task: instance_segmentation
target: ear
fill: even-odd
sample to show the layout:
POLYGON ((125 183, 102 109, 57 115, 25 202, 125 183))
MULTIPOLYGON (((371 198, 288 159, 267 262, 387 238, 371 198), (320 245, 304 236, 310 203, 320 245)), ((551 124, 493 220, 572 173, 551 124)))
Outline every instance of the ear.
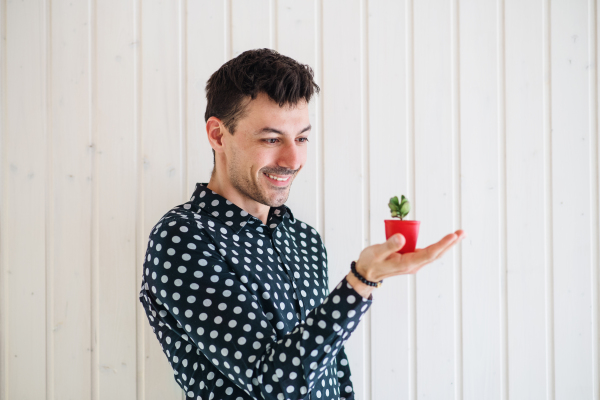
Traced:
POLYGON ((206 129, 209 142, 215 153, 219 153, 223 151, 223 137, 226 130, 221 120, 217 117, 211 116, 206 123, 206 129))

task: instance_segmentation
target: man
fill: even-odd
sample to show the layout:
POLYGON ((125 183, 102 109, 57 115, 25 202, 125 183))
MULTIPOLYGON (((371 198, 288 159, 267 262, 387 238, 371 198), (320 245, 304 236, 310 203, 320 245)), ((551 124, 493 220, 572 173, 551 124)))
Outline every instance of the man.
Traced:
POLYGON ((215 166, 209 183, 198 183, 190 201, 175 207, 164 215, 151 231, 145 260, 143 282, 140 297, 154 331, 174 371, 176 380, 190 398, 202 399, 353 399, 354 395, 344 345, 372 303, 371 292, 382 279, 401 274, 413 273, 440 256, 465 235, 462 229, 427 248, 403 255, 395 253, 405 244, 402 235, 396 235, 384 243, 364 248, 355 266, 356 273, 349 273, 329 294, 326 250, 317 231, 295 217, 285 204, 293 181, 306 162, 308 138, 311 130, 307 105, 316 89, 311 68, 268 49, 246 51, 223 65, 207 82, 206 130, 215 158, 215 166))

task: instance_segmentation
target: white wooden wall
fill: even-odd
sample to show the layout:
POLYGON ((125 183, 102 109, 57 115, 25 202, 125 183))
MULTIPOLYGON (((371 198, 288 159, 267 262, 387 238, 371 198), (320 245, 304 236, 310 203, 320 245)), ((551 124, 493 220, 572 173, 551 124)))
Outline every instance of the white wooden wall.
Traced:
POLYGON ((313 67, 322 92, 310 105, 313 133, 307 167, 294 183, 288 204, 297 217, 319 229, 329 250, 331 285, 340 280, 364 246, 385 241, 383 220, 389 218, 387 200, 403 193, 412 201, 411 219, 421 220, 420 248, 461 227, 469 236, 461 245, 415 275, 390 279, 376 292, 373 307, 347 346, 359 399, 556 400, 600 400, 598 53, 600 38, 597 0, 132 0, 0 0, 0 84, 0 399, 174 400, 184 398, 138 301, 142 261, 150 228, 169 208, 188 200, 196 182, 207 182, 213 164, 204 124, 206 79, 224 62, 250 48, 271 47, 313 67))

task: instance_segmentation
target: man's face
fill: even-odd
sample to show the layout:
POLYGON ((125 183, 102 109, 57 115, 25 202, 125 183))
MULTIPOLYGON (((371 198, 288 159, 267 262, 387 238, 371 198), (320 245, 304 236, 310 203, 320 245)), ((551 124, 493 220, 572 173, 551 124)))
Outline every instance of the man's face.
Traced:
POLYGON ((307 160, 307 138, 310 132, 310 124, 307 103, 303 100, 293 108, 280 107, 264 93, 260 93, 256 98, 246 105, 246 115, 238 121, 234 136, 226 132, 223 138, 227 167, 227 176, 232 186, 242 195, 259 203, 273 207, 277 207, 285 203, 288 197, 292 182, 307 160))

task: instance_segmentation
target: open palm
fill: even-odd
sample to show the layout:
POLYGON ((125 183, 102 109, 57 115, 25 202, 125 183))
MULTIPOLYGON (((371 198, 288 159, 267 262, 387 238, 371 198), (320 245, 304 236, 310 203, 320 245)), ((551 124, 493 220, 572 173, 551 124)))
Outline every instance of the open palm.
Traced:
POLYGON ((366 248, 362 251, 356 265, 357 270, 364 273, 370 281, 378 281, 393 276, 405 274, 413 274, 417 272, 426 265, 436 260, 442 256, 454 245, 466 237, 466 233, 462 229, 447 235, 439 241, 425 248, 417 248, 414 252, 402 254, 396 253, 405 245, 405 238, 400 234, 396 234, 389 238, 385 243, 373 245, 366 248), (395 242, 394 238, 400 238, 399 242, 395 242))

